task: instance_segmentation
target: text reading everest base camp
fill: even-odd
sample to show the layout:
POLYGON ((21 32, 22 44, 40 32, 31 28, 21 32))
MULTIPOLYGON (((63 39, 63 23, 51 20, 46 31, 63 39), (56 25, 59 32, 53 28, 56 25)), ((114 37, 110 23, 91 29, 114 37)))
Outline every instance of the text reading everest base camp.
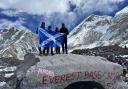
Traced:
POLYGON ((94 71, 89 71, 79 72, 75 72, 59 75, 55 74, 53 71, 45 69, 40 68, 38 69, 36 71, 32 71, 36 74, 37 74, 37 77, 39 77, 39 82, 44 85, 54 84, 58 84, 70 81, 81 80, 81 79, 84 80, 93 80, 93 79, 98 81, 99 79, 99 81, 102 80, 103 76, 104 77, 106 78, 104 80, 106 81, 104 85, 104 87, 105 85, 107 89, 124 89, 123 87, 119 86, 116 85, 116 87, 112 81, 117 79, 115 78, 119 75, 121 74, 118 72, 113 71, 111 72, 94 71))
POLYGON ((101 80, 102 77, 103 79, 103 75, 107 81, 110 82, 114 80, 115 78, 116 80, 116 77, 121 73, 117 72, 113 71, 114 72, 109 72, 95 71, 89 71, 79 72, 75 72, 59 75, 55 74, 54 72, 49 70, 43 69, 39 69, 37 73, 37 75, 42 76, 42 78, 40 82, 43 84, 56 84, 68 81, 78 80, 82 78, 83 79, 90 79, 101 80))

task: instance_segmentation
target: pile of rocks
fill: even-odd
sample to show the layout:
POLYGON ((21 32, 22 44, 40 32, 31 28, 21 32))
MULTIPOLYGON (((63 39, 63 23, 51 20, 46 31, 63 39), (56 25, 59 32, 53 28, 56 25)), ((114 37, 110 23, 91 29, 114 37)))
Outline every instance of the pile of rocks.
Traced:
POLYGON ((27 70, 33 65, 36 65, 34 64, 38 62, 38 61, 33 54, 27 54, 24 56, 24 60, 20 60, 13 58, 0 58, 0 89, 19 89, 20 84, 22 80, 25 75, 27 70))
POLYGON ((110 46, 96 47, 97 48, 87 49, 79 49, 72 51, 73 54, 88 55, 99 56, 107 58, 108 60, 112 62, 117 63, 128 69, 128 48, 123 48, 117 45, 112 45, 110 46))
POLYGON ((112 45, 110 46, 98 47, 90 49, 78 49, 71 52, 71 53, 76 54, 85 55, 89 55, 105 57, 108 61, 120 64, 122 66, 123 66, 124 69, 126 69, 127 75, 127 76, 126 76, 124 81, 127 82, 128 82, 128 52, 128 48, 124 47, 126 48, 123 48, 117 45, 112 45))
POLYGON ((1 87, 7 83, 5 82, 11 81, 9 80, 13 80, 15 71, 16 71, 17 66, 21 64, 23 62, 20 60, 16 59, 12 57, 5 58, 3 57, 1 58, 0 59, 0 89, 3 88, 1 87))

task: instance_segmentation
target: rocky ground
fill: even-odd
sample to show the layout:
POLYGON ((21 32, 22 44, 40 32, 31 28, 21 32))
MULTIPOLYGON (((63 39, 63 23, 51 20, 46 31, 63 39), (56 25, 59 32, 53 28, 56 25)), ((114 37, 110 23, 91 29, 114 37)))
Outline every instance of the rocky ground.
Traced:
MULTIPOLYGON (((14 76, 17 66, 21 64, 22 62, 22 61, 11 57, 9 58, 0 58, 0 87, 3 86, 5 83, 6 85, 6 82, 10 81, 14 76)), ((0 88, 0 89, 1 89, 2 88, 0 88)))
MULTIPOLYGON (((128 72, 128 48, 124 48, 120 47, 117 45, 111 45, 113 46, 108 46, 98 47, 90 49, 78 49, 71 52, 71 53, 75 54, 86 55, 90 55, 91 57, 91 55, 95 56, 99 56, 107 58, 108 60, 109 61, 120 64, 120 65, 124 67, 124 69, 127 69, 127 74, 128 72)), ((128 77, 127 75, 125 81, 127 81, 128 83, 128 77)))
POLYGON ((91 49, 78 49, 71 52, 74 54, 86 55, 99 56, 104 57, 108 59, 109 61, 113 62, 117 62, 123 66, 124 67, 128 67, 128 48, 123 48, 116 45, 113 45, 111 46, 98 47, 91 49))
POLYGON ((20 82, 21 82, 23 77, 24 77, 26 72, 28 69, 29 68, 33 65, 35 65, 36 62, 37 64, 38 59, 34 58, 36 57, 34 56, 30 54, 30 56, 28 53, 29 57, 28 56, 24 56, 24 60, 19 60, 11 57, 9 58, 0 58, 0 89, 19 89, 20 82), (30 57, 32 58, 29 58, 30 57))
MULTIPOLYGON (((25 60, 19 60, 11 57, 9 58, 0 58, 0 87, 7 83, 13 85, 17 85, 18 87, 18 82, 19 84, 22 79, 20 78, 23 77, 25 72, 30 66, 36 64, 34 63, 38 63, 37 62, 34 57, 30 58, 25 57, 25 60), (13 82, 16 81, 17 81, 17 83, 13 82), (25 67, 22 67, 23 66, 25 67), (11 80, 13 81, 10 81, 11 80)), ((121 65, 125 68, 128 68, 128 50, 127 48, 123 48, 116 45, 111 46, 97 47, 96 48, 90 49, 80 49, 72 51, 71 53, 75 54, 86 55, 101 56, 107 58, 109 61, 120 64, 121 65)), ((128 82, 128 74, 127 77, 125 79, 126 82, 128 82)), ((7 85, 6 88, 1 88, 4 89, 10 89, 12 88, 7 88, 7 85)), ((17 89, 19 88, 15 88, 13 89, 17 89)))

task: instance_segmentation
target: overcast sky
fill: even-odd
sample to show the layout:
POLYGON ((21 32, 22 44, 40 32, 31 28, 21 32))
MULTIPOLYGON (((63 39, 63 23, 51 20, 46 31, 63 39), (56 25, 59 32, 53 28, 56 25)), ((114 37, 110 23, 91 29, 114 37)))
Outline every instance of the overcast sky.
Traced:
POLYGON ((116 9, 118 9, 118 4, 124 1, 125 0, 0 0, 0 8, 12 8, 28 12, 34 14, 50 14, 56 12, 64 13, 69 11, 70 7, 69 5, 69 1, 71 1, 71 5, 72 4, 76 5, 77 8, 81 8, 82 11, 88 13, 86 12, 95 11, 110 12, 111 12, 116 9))
POLYGON ((31 14, 43 15, 45 18, 45 20, 48 20, 48 23, 64 22, 67 24, 71 24, 69 25, 74 26, 84 18, 89 15, 97 12, 103 14, 112 14, 116 11, 120 9, 120 6, 118 6, 123 4, 120 4, 128 0, 0 0, 0 8, 8 9, 9 8, 20 10, 28 13, 31 14))

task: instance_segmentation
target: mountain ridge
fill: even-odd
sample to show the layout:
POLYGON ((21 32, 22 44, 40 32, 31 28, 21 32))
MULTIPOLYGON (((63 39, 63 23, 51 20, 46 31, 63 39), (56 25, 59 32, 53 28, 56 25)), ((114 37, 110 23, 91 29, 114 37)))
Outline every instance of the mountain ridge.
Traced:
MULTIPOLYGON (((102 46, 113 45, 117 44, 124 47, 124 46, 128 44, 128 39, 127 41, 128 35, 128 23, 127 25, 128 21, 128 17, 124 16, 126 17, 120 17, 120 14, 118 18, 117 14, 115 17, 107 16, 102 16, 92 15, 88 17, 79 25, 72 31, 71 32, 68 37, 68 43, 69 49, 78 48, 93 48, 98 46, 102 46)), ((128 10, 126 13, 125 11, 125 16, 127 12, 128 15, 128 10)), ((120 11, 120 13, 123 12, 123 11, 120 11)), ((126 8, 122 9, 124 10, 126 8)))
POLYGON ((29 52, 37 51, 37 36, 30 31, 28 30, 20 30, 13 28, 10 29, 0 33, 2 34, 1 37, 4 38, 0 40, 0 45, 1 43, 0 50, 0 57, 13 57, 17 59, 23 60, 24 59, 24 55, 29 52))

